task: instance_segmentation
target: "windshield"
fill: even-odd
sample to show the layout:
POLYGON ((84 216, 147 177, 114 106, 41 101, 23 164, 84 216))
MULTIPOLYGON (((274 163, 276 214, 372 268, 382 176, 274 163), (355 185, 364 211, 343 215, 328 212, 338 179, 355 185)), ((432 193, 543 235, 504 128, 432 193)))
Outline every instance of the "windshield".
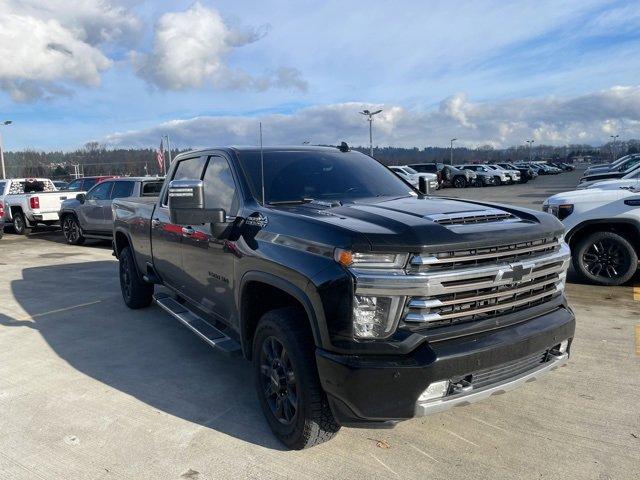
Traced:
POLYGON ((404 171, 410 174, 418 174, 418 172, 412 168, 410 167, 402 167, 404 171))
MULTIPOLYGON (((381 197, 399 197, 412 195, 413 190, 385 167, 372 158, 358 152, 322 151, 276 151, 270 150, 264 152, 265 198, 266 203, 295 201, 307 199, 328 200, 355 200, 360 198, 381 197)), ((244 152, 240 150, 238 157, 249 183, 255 199, 261 199, 261 164, 259 151, 244 152)))

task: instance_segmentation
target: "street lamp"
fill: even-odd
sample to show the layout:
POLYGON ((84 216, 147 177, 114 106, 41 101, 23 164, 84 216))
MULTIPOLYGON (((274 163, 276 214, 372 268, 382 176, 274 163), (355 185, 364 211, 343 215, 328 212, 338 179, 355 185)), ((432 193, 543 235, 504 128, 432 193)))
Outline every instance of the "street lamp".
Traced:
POLYGON ((372 112, 368 110, 365 109, 359 113, 368 117, 369 126, 370 134, 370 156, 373 157, 373 149, 372 132, 372 128, 373 116, 382 112, 382 109, 372 112))
MULTIPOLYGON (((1 132, 0 133, 0 160, 2 171, 2 179, 6 179, 5 165, 4 158, 4 149, 2 137, 1 132)), ((7 126, 12 124, 12 120, 6 120, 1 123, 0 122, 0 126, 7 126)))
POLYGON ((533 161, 532 160, 532 144, 536 141, 532 139, 533 140, 528 140, 524 141, 528 144, 529 148, 529 162, 533 161))
POLYGON ((619 134, 615 134, 617 135, 611 135, 609 136, 613 139, 612 152, 612 161, 615 161, 616 159, 616 140, 619 136, 619 134))
POLYGON ((453 165, 453 142, 458 140, 456 139, 458 138, 454 138, 450 140, 450 165, 453 165))

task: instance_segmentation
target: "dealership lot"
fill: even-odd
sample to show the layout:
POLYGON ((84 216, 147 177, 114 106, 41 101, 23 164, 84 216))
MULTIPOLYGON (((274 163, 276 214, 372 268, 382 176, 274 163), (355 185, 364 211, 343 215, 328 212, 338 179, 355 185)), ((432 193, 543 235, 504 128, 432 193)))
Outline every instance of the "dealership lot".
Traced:
MULTIPOLYGON (((66 246, 59 231, 41 231, 28 238, 7 234, 0 244, 0 478, 17 479, 50 478, 204 479, 235 478, 571 478, 620 479, 639 478, 640 452, 640 357, 637 353, 640 318, 640 288, 634 296, 634 287, 605 288, 579 284, 571 276, 566 290, 577 317, 577 330, 570 364, 535 383, 488 401, 434 416, 405 422, 393 430, 344 429, 333 441, 303 452, 286 451, 272 436, 256 400, 249 363, 239 359, 224 358, 209 348, 157 307, 134 312, 125 308, 120 295, 116 264, 107 243, 88 243, 83 247, 66 246)), ((489 200, 540 209, 543 198, 576 185, 579 172, 540 177, 526 185, 439 191, 437 195, 489 200)))

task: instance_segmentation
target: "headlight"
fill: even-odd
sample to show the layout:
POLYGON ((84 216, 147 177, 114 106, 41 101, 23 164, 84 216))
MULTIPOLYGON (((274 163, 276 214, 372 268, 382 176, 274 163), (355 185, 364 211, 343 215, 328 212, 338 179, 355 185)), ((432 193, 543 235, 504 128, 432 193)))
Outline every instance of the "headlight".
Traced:
POLYGON ((353 305, 353 318, 354 336, 363 339, 381 339, 390 336, 396 329, 399 317, 398 315, 399 297, 385 297, 365 296, 355 295, 353 305))
POLYGON ((358 268, 375 268, 394 269, 404 267, 408 258, 408 254, 380 253, 363 253, 337 248, 334 253, 334 257, 335 261, 346 267, 352 266, 358 268))
POLYGON ((562 204, 557 207, 557 216, 559 220, 562 220, 566 218, 572 213, 574 209, 574 205, 572 204, 562 204))

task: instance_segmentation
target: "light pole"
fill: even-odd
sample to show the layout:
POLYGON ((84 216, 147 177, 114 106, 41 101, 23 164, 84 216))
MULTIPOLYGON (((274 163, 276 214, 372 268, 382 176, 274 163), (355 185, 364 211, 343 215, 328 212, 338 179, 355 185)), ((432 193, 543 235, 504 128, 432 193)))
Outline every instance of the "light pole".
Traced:
MULTIPOLYGON (((6 179, 5 165, 4 158, 4 148, 2 136, 0 131, 0 161, 2 169, 2 179, 6 179)), ((12 120, 6 120, 1 123, 0 122, 0 126, 7 126, 12 124, 12 120)))
POLYGON ((612 150, 612 161, 615 161, 616 159, 616 140, 619 136, 619 134, 615 134, 617 135, 611 135, 609 136, 613 139, 612 150))
POLYGON ((372 128, 373 116, 382 112, 382 109, 372 112, 368 110, 365 109, 359 113, 368 117, 369 126, 370 134, 370 156, 373 157, 373 149, 372 132, 372 128))
POLYGON ((453 165, 453 142, 458 140, 456 139, 458 138, 454 138, 450 140, 450 165, 453 165))
POLYGON ((526 140, 527 145, 528 143, 529 149, 529 162, 533 161, 532 160, 532 144, 536 141, 532 139, 533 140, 526 140))

